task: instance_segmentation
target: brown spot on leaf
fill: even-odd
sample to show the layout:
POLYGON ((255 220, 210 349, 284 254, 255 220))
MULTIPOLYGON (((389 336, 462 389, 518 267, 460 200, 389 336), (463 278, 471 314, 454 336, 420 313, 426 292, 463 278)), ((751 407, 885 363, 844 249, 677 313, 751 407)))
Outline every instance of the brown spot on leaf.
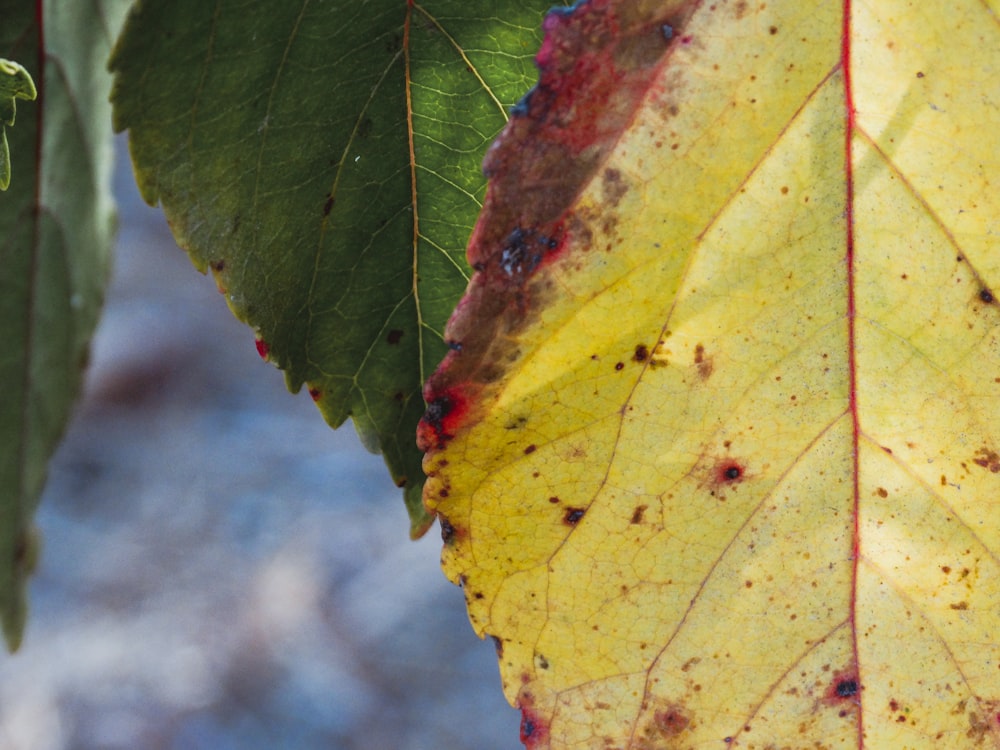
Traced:
POLYGON ((1000 472, 1000 456, 994 450, 984 446, 978 450, 972 461, 977 465, 988 470, 992 473, 996 473, 1000 472))
POLYGON ((658 701, 652 712, 651 717, 637 730, 632 746, 635 750, 659 750, 669 747, 675 747, 676 738, 683 734, 692 724, 693 718, 690 711, 680 703, 668 701, 658 701))
POLYGON ((323 208, 323 216, 325 217, 329 215, 334 205, 335 201, 334 197, 332 195, 328 195, 325 201, 323 208))
POLYGON ((390 330, 387 336, 387 342, 392 345, 398 344, 403 336, 404 332, 398 329, 390 330))
POLYGON ((648 506, 644 504, 636 507, 633 512, 630 522, 632 524, 640 524, 643 520, 644 514, 648 507, 648 506))
POLYGON ((457 530, 447 518, 440 514, 438 515, 441 528, 441 535, 443 543, 447 546, 452 545, 454 542, 457 534, 457 530))
POLYGON ((572 526, 576 526, 584 516, 587 509, 575 507, 570 507, 565 510, 563 517, 563 522, 567 525, 572 526))
POLYGON ((963 700, 958 707, 963 711, 968 709, 969 728, 965 736, 974 741, 975 746, 987 746, 987 738, 991 736, 995 738, 1000 729, 1000 700, 994 699, 980 699, 967 706, 963 700))
POLYGON ((694 355, 694 362, 697 367, 699 375, 703 380, 708 380, 714 369, 714 364, 712 358, 705 355, 705 347, 700 343, 696 345, 694 355))
POLYGON ((604 201, 612 207, 616 207, 628 189, 619 170, 608 168, 603 172, 602 187, 602 196, 604 201))
POLYGON ((636 362, 639 363, 645 362, 649 356, 649 351, 645 344, 640 344, 636 346, 632 359, 636 362))

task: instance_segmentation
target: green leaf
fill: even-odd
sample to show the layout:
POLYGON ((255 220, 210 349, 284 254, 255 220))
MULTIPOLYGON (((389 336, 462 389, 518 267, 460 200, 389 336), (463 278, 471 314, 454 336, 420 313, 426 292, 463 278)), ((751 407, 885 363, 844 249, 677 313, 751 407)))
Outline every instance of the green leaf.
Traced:
POLYGON ((0 190, 4 191, 9 187, 11 175, 9 148, 4 125, 13 125, 15 120, 17 98, 32 100, 36 99, 37 93, 33 80, 27 70, 16 62, 0 58, 0 127, 0 190))
POLYGON ((17 648, 26 615, 24 585, 37 553, 37 541, 30 522, 45 479, 47 461, 63 431, 79 386, 90 338, 100 310, 113 231, 113 205, 110 194, 111 145, 107 93, 110 82, 104 63, 127 4, 124 0, 96 0, 87 4, 71 0, 46 0, 40 29, 33 3, 0 1, 0 55, 33 62, 38 84, 38 105, 24 108, 11 133, 11 163, 19 178, 0 202, 0 335, 5 343, 0 353, 0 542, 0 618, 9 647, 17 648))
POLYGON ((139 2, 130 16, 110 64, 116 75, 113 99, 116 130, 128 129, 137 178, 145 200, 162 204, 178 241, 201 271, 211 268, 234 313, 254 328, 262 354, 284 370, 292 392, 306 384, 328 422, 335 427, 351 416, 366 446, 383 453, 394 480, 404 488, 414 537, 432 522, 419 499, 424 477, 413 434, 425 407, 420 386, 447 351, 443 327, 469 278, 463 251, 482 202, 485 184, 480 165, 487 146, 506 121, 507 110, 537 77, 531 58, 540 40, 540 21, 551 0, 471 3, 449 0, 420 4, 395 0, 360 2, 237 3, 185 0, 169 3, 139 2))

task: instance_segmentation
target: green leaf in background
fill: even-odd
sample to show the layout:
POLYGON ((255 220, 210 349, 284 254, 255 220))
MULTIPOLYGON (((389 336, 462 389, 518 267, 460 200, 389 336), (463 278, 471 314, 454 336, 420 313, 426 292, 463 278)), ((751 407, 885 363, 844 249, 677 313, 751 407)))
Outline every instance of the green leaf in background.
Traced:
POLYGON ((151 204, 161 203, 177 239, 200 270, 212 270, 234 313, 255 329, 261 354, 283 369, 292 392, 306 384, 328 422, 335 427, 351 416, 366 446, 383 453, 394 480, 404 488, 414 537, 431 524, 420 499, 424 476, 414 434, 425 407, 420 386, 447 351, 442 329, 469 278, 463 253, 485 191, 481 164, 486 148, 505 122, 507 110, 537 78, 532 57, 540 41, 540 21, 551 0, 466 1, 430 0, 424 5, 398 0, 266 3, 179 1, 136 3, 113 55, 115 128, 130 131, 130 147, 142 195, 151 204))
POLYGON ((9 187, 11 175, 9 147, 6 135, 6 125, 14 126, 16 111, 16 98, 35 100, 37 93, 33 80, 27 70, 18 63, 0 58, 0 190, 4 191, 9 187))
POLYGON ((107 98, 110 82, 104 63, 127 4, 124 0, 46 0, 39 27, 35 2, 0 0, 0 56, 23 61, 33 72, 38 86, 38 102, 22 109, 16 126, 10 130, 11 164, 17 177, 11 190, 0 197, 0 335, 5 343, 0 352, 0 529, 0 618, 9 647, 18 647, 26 614, 24 587, 38 549, 31 521, 44 482, 47 462, 68 420, 102 301, 113 234, 113 205, 110 193, 111 144, 107 98))

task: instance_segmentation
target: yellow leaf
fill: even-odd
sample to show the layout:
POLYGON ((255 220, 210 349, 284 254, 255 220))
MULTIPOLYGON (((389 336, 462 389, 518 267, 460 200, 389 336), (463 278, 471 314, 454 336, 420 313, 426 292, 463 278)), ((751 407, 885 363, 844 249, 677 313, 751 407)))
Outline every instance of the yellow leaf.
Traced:
POLYGON ((987 0, 935 4, 882 0, 868 2, 593 0, 547 18, 539 81, 486 159, 491 188, 468 253, 476 273, 448 329, 455 348, 429 383, 421 441, 427 451, 425 503, 442 519, 445 572, 463 585, 473 627, 496 640, 505 692, 523 712, 522 738, 529 748, 1000 748, 1000 305, 991 290, 1000 282, 1000 198, 990 182, 1000 171, 1000 6, 987 0))

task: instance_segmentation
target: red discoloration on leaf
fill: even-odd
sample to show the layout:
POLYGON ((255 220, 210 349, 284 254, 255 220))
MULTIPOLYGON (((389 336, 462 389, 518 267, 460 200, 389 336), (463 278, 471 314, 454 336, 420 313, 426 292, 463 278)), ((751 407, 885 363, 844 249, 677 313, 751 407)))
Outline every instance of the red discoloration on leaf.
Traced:
POLYGON ((261 339, 255 339, 255 344, 257 351, 259 355, 262 359, 267 360, 268 358, 270 349, 268 344, 261 339))
MULTIPOLYGON (((692 0, 637 4, 615 0, 589 0, 569 9, 556 9, 544 20, 545 40, 535 60, 539 69, 539 83, 522 101, 483 162, 490 180, 483 211, 470 239, 467 257, 475 272, 446 330, 445 340, 461 342, 461 347, 450 352, 424 388, 429 410, 417 432, 420 448, 431 453, 443 447, 463 419, 473 419, 471 406, 519 355, 515 334, 544 306, 548 289, 538 274, 570 247, 586 246, 586 237, 573 238, 571 206, 582 188, 590 181, 636 113, 650 85, 655 67, 661 65, 698 3, 692 0)), ((616 182, 613 192, 617 201, 628 188, 616 182)), ((425 496, 433 509, 433 490, 425 496)), ((433 461, 424 462, 433 475, 433 461)))
POLYGON ((520 730, 520 739, 528 750, 545 747, 548 737, 548 728, 543 719, 533 708, 533 701, 530 693, 523 692, 517 704, 522 713, 522 718, 520 730))
POLYGON ((863 689, 859 679, 857 669, 849 668, 834 673, 833 678, 823 694, 823 703, 832 707, 839 707, 843 710, 856 706, 860 703, 860 694, 863 689))
POLYGON ((322 393, 319 389, 313 388, 309 388, 309 394, 313 401, 319 401, 322 397, 322 393))
POLYGON ((425 399, 428 405, 424 415, 418 427, 417 439, 419 447, 424 451, 439 450, 453 437, 455 431, 468 411, 468 398, 461 390, 455 387, 438 390, 430 382, 425 390, 425 399))
POLYGON ((1000 455, 994 450, 986 446, 982 446, 977 452, 971 461, 976 465, 988 470, 992 473, 1000 473, 1000 455))
POLYGON ((720 463, 717 469, 716 483, 721 484, 733 484, 743 480, 745 473, 745 469, 740 462, 733 460, 728 460, 720 463))

